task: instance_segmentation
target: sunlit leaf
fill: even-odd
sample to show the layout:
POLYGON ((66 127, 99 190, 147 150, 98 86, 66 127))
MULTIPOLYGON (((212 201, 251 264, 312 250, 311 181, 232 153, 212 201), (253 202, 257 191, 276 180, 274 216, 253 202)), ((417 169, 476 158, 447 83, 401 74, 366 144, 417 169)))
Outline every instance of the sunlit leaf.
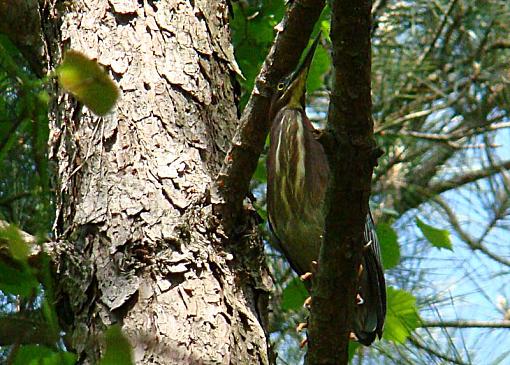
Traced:
POLYGON ((44 346, 36 345, 24 345, 17 349, 15 356, 11 364, 14 365, 71 365, 75 364, 77 357, 75 354, 68 352, 56 352, 44 346))
POLYGON ((80 52, 72 50, 66 52, 63 62, 56 71, 60 85, 82 102, 97 115, 105 115, 112 109, 119 96, 118 88, 101 66, 95 61, 88 58, 80 52))
POLYGON ((399 263, 400 259, 400 248, 398 243, 398 239, 396 231, 390 225, 386 223, 379 223, 376 228, 377 235, 380 242, 382 259, 383 263, 385 269, 389 269, 395 267, 399 263))
POLYGON ((28 246, 21 237, 19 229, 13 225, 8 226, 0 229, 0 245, 5 244, 9 247, 10 255, 16 260, 23 262, 25 262, 28 256, 29 252, 28 246))
POLYGON ((444 248, 449 250, 453 250, 452 243, 450 238, 450 234, 448 230, 440 229, 431 226, 425 223, 418 218, 416 218, 416 222, 421 231, 427 240, 435 247, 440 248, 444 248))
POLYGON ((5 262, 4 260, 0 260, 0 290, 7 293, 28 297, 33 295, 37 292, 39 284, 32 272, 26 266, 13 262, 5 262))
POLYGON ((327 52, 324 48, 319 46, 315 51, 314 57, 311 65, 307 81, 307 92, 310 93, 322 87, 324 82, 324 75, 329 69, 331 65, 331 61, 329 56, 327 52))
POLYGON ((399 343, 404 343, 414 329, 420 326, 421 321, 418 312, 416 305, 416 298, 410 293, 406 291, 387 287, 387 313, 385 323, 383 338, 387 340, 399 343))

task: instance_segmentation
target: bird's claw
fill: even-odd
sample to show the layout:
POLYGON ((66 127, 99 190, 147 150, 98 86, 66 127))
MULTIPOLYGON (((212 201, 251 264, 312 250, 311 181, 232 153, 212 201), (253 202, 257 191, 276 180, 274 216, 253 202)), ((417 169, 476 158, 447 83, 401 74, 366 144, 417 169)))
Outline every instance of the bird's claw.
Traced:
POLYGON ((356 305, 360 305, 364 304, 365 301, 364 300, 360 294, 358 293, 356 296, 356 305))
POLYGON ((300 322, 296 328, 296 331, 299 332, 303 331, 304 329, 308 327, 308 323, 306 322, 302 322, 301 324, 300 322))
POLYGON ((300 276, 300 280, 303 281, 305 281, 310 280, 313 275, 313 273, 311 272, 306 272, 306 273, 300 276))
POLYGON ((312 299, 313 298, 309 297, 305 299, 304 303, 304 307, 309 309, 311 307, 312 299))

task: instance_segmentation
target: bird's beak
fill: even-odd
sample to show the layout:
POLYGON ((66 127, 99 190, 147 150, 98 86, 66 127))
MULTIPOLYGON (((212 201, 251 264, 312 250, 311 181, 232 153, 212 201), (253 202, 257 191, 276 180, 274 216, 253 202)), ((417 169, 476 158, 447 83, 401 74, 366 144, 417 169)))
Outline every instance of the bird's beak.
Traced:
POLYGON ((286 90, 282 98, 289 100, 288 105, 299 105, 303 106, 304 101, 304 97, 306 90, 306 83, 309 71, 314 55, 316 49, 319 42, 321 35, 320 31, 312 44, 308 50, 306 55, 302 62, 295 72, 293 73, 289 82, 286 90))

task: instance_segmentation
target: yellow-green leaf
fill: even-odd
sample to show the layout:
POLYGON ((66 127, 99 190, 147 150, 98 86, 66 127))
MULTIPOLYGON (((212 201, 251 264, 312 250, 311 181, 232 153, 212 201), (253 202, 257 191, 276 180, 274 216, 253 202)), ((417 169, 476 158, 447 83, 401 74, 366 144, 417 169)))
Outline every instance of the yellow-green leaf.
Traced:
POLYGON ((56 71, 59 82, 64 89, 72 94, 80 101, 88 107, 94 113, 101 116, 107 114, 114 106, 119 96, 119 91, 116 85, 100 65, 95 60, 91 60, 81 53, 73 50, 66 52, 63 61, 56 71))
POLYGON ((389 224, 385 223, 379 223, 376 228, 377 235, 380 243, 381 248, 381 252, 383 264, 385 269, 389 269, 395 267, 399 263, 400 259, 400 247, 399 247, 397 234, 393 228, 389 224))
POLYGON ((127 338, 123 333, 119 325, 113 325, 107 330, 105 334, 106 350, 103 356, 99 362, 99 365, 130 365, 134 364, 132 352, 132 348, 127 338))
POLYGON ((449 231, 433 227, 425 223, 418 218, 416 218, 417 225, 420 229, 424 236, 434 247, 439 248, 444 248, 449 250, 453 250, 449 231))
POLYGON ((6 243, 13 258, 22 262, 26 262, 27 258, 29 254, 29 250, 28 246, 21 236, 20 232, 17 227, 13 225, 8 226, 0 229, 0 244, 6 243))
POLYGON ((399 343, 404 343, 414 329, 420 326, 421 322, 416 305, 416 299, 410 292, 389 287, 387 289, 387 312, 383 336, 384 339, 399 343))

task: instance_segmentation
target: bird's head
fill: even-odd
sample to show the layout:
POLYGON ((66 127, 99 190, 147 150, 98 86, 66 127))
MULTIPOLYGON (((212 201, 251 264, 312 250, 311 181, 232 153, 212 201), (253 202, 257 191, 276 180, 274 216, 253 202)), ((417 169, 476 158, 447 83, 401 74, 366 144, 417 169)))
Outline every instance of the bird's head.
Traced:
POLYGON ((315 51, 319 42, 321 33, 319 33, 310 47, 305 57, 299 67, 292 73, 279 82, 271 103, 270 114, 273 119, 279 111, 286 107, 295 108, 305 108, 305 103, 306 83, 309 71, 315 51))

